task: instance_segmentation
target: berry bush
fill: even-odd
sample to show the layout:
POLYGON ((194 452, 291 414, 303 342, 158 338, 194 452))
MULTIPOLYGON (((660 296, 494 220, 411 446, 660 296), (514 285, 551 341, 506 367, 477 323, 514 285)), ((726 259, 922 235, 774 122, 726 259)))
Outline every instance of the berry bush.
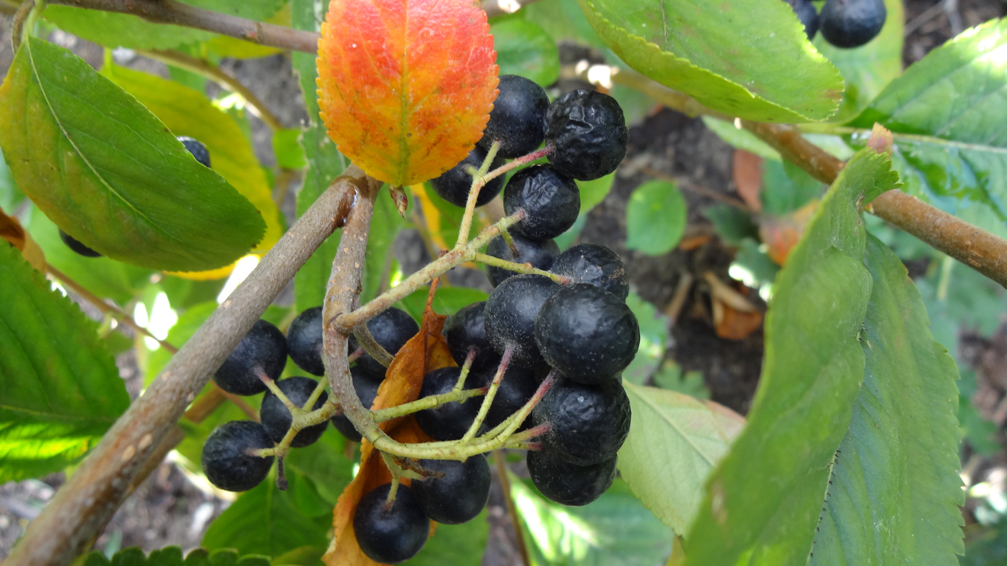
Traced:
POLYGON ((965 555, 961 458, 980 442, 959 420, 958 366, 944 334, 931 328, 954 268, 989 289, 1007 283, 1007 180, 1007 22, 996 19, 965 31, 902 72, 903 7, 900 0, 743 0, 717 4, 695 0, 553 0, 508 2, 367 0, 0 0, 12 23, 13 61, 0 90, 0 298, 0 478, 10 482, 68 470, 68 481, 22 535, 4 564, 478 564, 486 546, 491 492, 504 501, 523 564, 956 564, 965 555), (168 455, 193 481, 233 501, 185 559, 177 547, 107 556, 91 547, 114 512, 168 455), (733 186, 703 188, 650 168, 629 128, 656 111, 655 106, 697 117, 735 150, 733 186), (684 315, 700 320, 723 343, 763 336, 764 355, 758 389, 743 415, 711 399, 701 380, 674 364, 672 330, 684 315), (306 121, 288 124, 219 64, 224 58, 255 59, 283 52, 289 56, 302 92, 306 121), (585 228, 617 180, 652 177, 631 193, 620 225, 625 246, 584 241, 585 228), (641 298, 638 261, 665 262, 674 252, 718 267, 678 278, 660 307, 641 298), (99 69, 47 39, 56 30, 106 47, 99 69), (145 376, 142 393, 130 400, 112 356, 131 350, 145 376), (942 264, 939 284, 909 279, 904 262, 916 254, 942 264), (248 114, 268 128, 276 166, 257 161, 248 114), (428 261, 411 269, 393 244, 410 233, 425 246, 428 261), (165 76, 138 71, 132 57, 166 64, 165 76), (722 203, 688 210, 682 190, 722 203), (207 80, 225 89, 208 99, 207 80))

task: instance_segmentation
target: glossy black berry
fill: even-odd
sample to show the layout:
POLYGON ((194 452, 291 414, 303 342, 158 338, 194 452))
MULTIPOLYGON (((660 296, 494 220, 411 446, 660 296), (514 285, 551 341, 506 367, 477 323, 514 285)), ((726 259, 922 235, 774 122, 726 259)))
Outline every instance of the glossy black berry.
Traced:
POLYGON ((512 215, 522 209, 526 216, 511 228, 531 239, 542 240, 557 237, 566 231, 576 222, 580 209, 580 198, 579 189, 573 179, 549 165, 535 165, 521 170, 510 179, 504 191, 504 205, 507 215, 512 215))
POLYGON ((532 481, 543 495, 554 502, 569 506, 582 506, 597 500, 612 484, 615 477, 617 458, 613 457, 597 464, 582 466, 569 463, 546 450, 528 452, 527 464, 532 481))
POLYGON ((301 369, 313 375, 322 376, 325 371, 322 355, 323 344, 322 321, 322 307, 314 307, 305 310, 296 317, 289 326, 286 337, 288 345, 289 356, 301 369))
POLYGON ((459 366, 463 365, 471 348, 475 348, 476 354, 471 367, 472 372, 477 372, 492 368, 496 368, 501 358, 492 347, 486 335, 483 314, 487 302, 483 301, 466 306, 448 317, 445 322, 442 332, 448 344, 452 357, 459 366))
POLYGON ((411 486, 414 495, 420 506, 429 518, 439 523, 450 524, 459 524, 467 522, 477 516, 486 505, 489 497, 491 482, 490 468, 486 458, 481 455, 475 455, 464 462, 447 460, 421 460, 417 463, 426 470, 443 473, 443 477, 429 477, 423 481, 413 480, 411 486))
POLYGON ((618 254, 604 246, 593 244, 580 244, 570 248, 558 256, 550 269, 554 273, 570 277, 574 283, 584 283, 594 285, 603 289, 624 300, 627 298, 629 291, 628 278, 625 266, 618 254))
MULTIPOLYGON (((260 410, 260 419, 263 426, 273 441, 279 443, 287 433, 292 421, 289 410, 272 391, 267 391, 263 398, 260 410)), ((278 387, 292 403, 299 407, 303 407, 317 386, 318 382, 312 379, 304 377, 290 377, 276 382, 278 387)), ((303 429, 297 433, 291 442, 290 447, 306 447, 316 442, 325 431, 326 423, 322 423, 303 429)), ((328 395, 323 393, 314 404, 312 410, 323 408, 328 395)))
POLYGON ((386 501, 392 484, 384 484, 365 494, 358 503, 353 520, 353 526, 358 544, 363 552, 374 561, 385 564, 393 564, 405 561, 414 556, 422 549, 428 537, 430 525, 430 520, 423 512, 409 487, 402 485, 398 487, 395 500, 390 508, 386 508, 386 501))
MULTIPOLYGON (((524 237, 519 233, 515 232, 510 234, 517 250, 517 255, 515 256, 510 246, 503 237, 498 236, 489 242, 486 253, 491 256, 508 261, 520 263, 529 263, 536 268, 549 271, 560 252, 558 245, 551 239, 535 240, 524 237)), ((503 268, 492 266, 487 266, 487 274, 493 286, 497 286, 504 280, 515 275, 515 272, 503 268)))
POLYGON ((528 367, 543 365, 544 362, 534 338, 535 319, 546 300, 561 287, 548 277, 537 275, 520 275, 509 278, 495 288, 488 299, 484 315, 487 336, 497 353, 502 355, 508 346, 513 347, 513 362, 528 367))
POLYGON ((626 154, 629 135, 622 109, 613 97, 591 90, 577 90, 560 97, 551 104, 546 114, 546 142, 554 146, 555 150, 549 157, 549 161, 559 170, 577 180, 592 180, 613 173, 626 154))
POLYGON ((598 385, 585 385, 560 377, 533 411, 534 424, 552 423, 551 430, 540 437, 545 447, 567 461, 579 465, 597 464, 614 457, 624 442, 630 430, 631 412, 630 403, 620 380, 608 380, 598 385))
MULTIPOLYGON (((397 308, 392 307, 376 316, 367 323, 367 327, 375 340, 379 344, 390 354, 394 356, 408 340, 419 332, 419 326, 407 312, 397 308)), ((383 379, 387 369, 367 353, 356 361, 358 366, 376 379, 383 379)), ((350 336, 348 349, 351 354, 360 347, 354 336, 350 336)))
POLYGON ((883 27, 886 19, 887 13, 883 0, 827 0, 822 9, 819 18, 820 30, 824 39, 834 46, 842 48, 853 48, 863 46, 877 36, 883 27))
POLYGON ((278 379, 285 365, 288 351, 285 337, 276 326, 264 320, 259 320, 253 326, 217 371, 213 379, 220 388, 229 393, 245 396, 254 395, 265 391, 266 387, 258 375, 260 371, 273 380, 278 379))
MULTIPOLYGON (((417 424, 428 436, 438 441, 456 440, 464 436, 474 421, 482 402, 482 397, 476 396, 463 401, 447 403, 435 408, 418 412, 415 416, 417 424)), ((419 398, 448 393, 453 389, 460 377, 461 369, 456 367, 445 367, 425 374, 419 398)), ((479 386, 473 379, 467 379, 465 389, 471 389, 479 386)))
POLYGON ((536 83, 523 77, 514 75, 501 75, 498 88, 500 92, 495 100, 483 137, 478 146, 488 151, 494 140, 500 142, 498 155, 510 159, 520 157, 533 151, 541 145, 545 134, 545 115, 549 105, 548 97, 544 89, 536 83))
POLYGON ((572 380, 589 384, 598 383, 616 376, 631 363, 639 347, 640 333, 637 318, 622 299, 594 285, 580 283, 562 287, 543 304, 535 322, 535 338, 540 352, 548 364, 572 380))
POLYGON ((252 456, 248 451, 273 448, 273 442, 263 426, 252 421, 232 421, 224 424, 213 431, 207 439, 202 451, 201 461, 204 472, 211 483, 221 489, 236 492, 250 490, 266 478, 274 460, 272 456, 266 457, 252 456))
POLYGON ((92 258, 102 257, 102 254, 85 245, 68 234, 61 229, 58 229, 59 236, 66 246, 70 248, 74 252, 82 256, 92 258))
MULTIPOLYGON (((486 150, 476 147, 458 164, 430 182, 435 191, 440 197, 456 206, 465 207, 473 180, 472 176, 467 170, 470 166, 479 169, 487 157, 486 150)), ((497 196, 504 185, 504 176, 501 175, 492 180, 482 188, 476 201, 476 206, 483 206, 497 196)), ((503 166, 507 162, 501 157, 497 156, 492 163, 490 170, 503 166)))
MULTIPOLYGON (((484 422, 487 428, 495 427, 519 410, 529 401, 536 391, 540 382, 535 371, 511 363, 507 368, 486 417, 484 422)), ((475 380, 480 386, 489 387, 496 373, 496 368, 493 368, 475 376, 475 380)), ((519 430, 527 429, 531 421, 529 417, 519 430)))
POLYGON ((210 155, 206 146, 201 142, 193 138, 185 136, 178 136, 177 138, 199 163, 209 168, 211 166, 210 155))
POLYGON ((805 28, 806 34, 809 40, 813 39, 819 28, 819 17, 816 9, 810 0, 784 0, 789 4, 805 28))
MULTIPOLYGON (((371 408, 377 395, 381 380, 375 379, 356 367, 350 369, 353 384, 358 397, 365 408, 371 408)), ((345 415, 341 414, 331 418, 332 425, 346 438, 353 441, 360 442, 363 438, 350 421, 345 415)))

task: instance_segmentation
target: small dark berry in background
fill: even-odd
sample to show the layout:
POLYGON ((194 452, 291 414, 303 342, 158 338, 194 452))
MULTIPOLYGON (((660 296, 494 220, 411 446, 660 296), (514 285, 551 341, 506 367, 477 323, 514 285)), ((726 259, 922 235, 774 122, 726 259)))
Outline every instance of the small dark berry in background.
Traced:
POLYGON ((288 351, 285 337, 276 326, 264 320, 258 320, 217 371, 212 380, 225 391, 237 395, 248 396, 260 393, 268 389, 258 376, 258 370, 262 370, 270 379, 277 380, 284 369, 288 351))
MULTIPOLYGON (((508 261, 524 264, 529 263, 534 267, 545 271, 549 271, 560 252, 559 247, 553 239, 537 240, 529 239, 514 231, 511 236, 517 250, 517 257, 512 253, 512 249, 503 237, 498 236, 491 240, 487 247, 486 253, 491 256, 508 261)), ((503 268, 487 265, 487 274, 492 285, 496 286, 509 277, 516 275, 515 272, 503 268)))
POLYGON ((544 362, 534 338, 535 319, 546 300, 555 292, 560 289, 559 285, 547 277, 539 275, 519 275, 507 279, 494 289, 489 298, 484 313, 486 334, 497 353, 501 355, 509 345, 514 348, 512 362, 527 367, 542 366, 544 362))
POLYGON ((607 291, 624 300, 628 297, 629 290, 628 277, 624 264, 618 254, 604 246, 593 244, 580 244, 570 248, 558 256, 550 269, 553 273, 570 277, 574 283, 584 283, 594 285, 607 291))
POLYGON ((578 465, 596 464, 614 457, 628 436, 631 420, 630 403, 620 380, 608 380, 599 385, 584 385, 561 377, 553 386, 532 412, 535 425, 550 422, 552 426, 551 430, 539 438, 545 447, 559 457, 578 465))
POLYGON ((524 210, 526 216, 511 229, 533 239, 541 240, 557 237, 566 231, 576 222, 580 209, 580 198, 579 189, 573 179, 549 165, 535 165, 521 170, 511 177, 504 191, 504 206, 507 215, 513 215, 519 210, 524 210))
POLYGON ((540 310, 535 323, 535 337, 539 350, 546 362, 569 379, 588 384, 594 384, 610 379, 618 374, 630 364, 635 356, 640 343, 640 332, 637 318, 622 299, 594 285, 579 283, 564 286, 549 297, 540 310))
POLYGON ((579 466, 567 462, 546 450, 528 452, 527 463, 531 480, 543 495, 554 502, 569 506, 582 506, 597 500, 613 483, 616 472, 616 457, 589 466, 579 466))
MULTIPOLYGON (((456 206, 465 207, 473 181, 473 176, 466 170, 470 166, 476 168, 481 167, 487 156, 486 150, 476 147, 458 164, 430 182, 436 193, 445 200, 456 206)), ((505 176, 501 175, 492 180, 482 188, 476 201, 476 206, 482 206, 493 200, 504 186, 505 176)), ((498 156, 491 164, 490 171, 505 165, 505 160, 498 156)))
POLYGON ((408 486, 400 485, 397 490, 395 500, 390 509, 386 509, 386 501, 392 484, 384 484, 365 494, 358 503, 354 516, 353 525, 357 541, 363 553, 376 562, 387 564, 393 564, 405 561, 414 556, 422 549, 428 537, 430 525, 430 520, 423 512, 408 486))
MULTIPOLYGON (((531 398, 537 390, 540 380, 533 370, 509 363, 484 422, 486 427, 492 429, 501 423, 523 407, 531 398)), ((496 375, 496 367, 473 377, 476 383, 484 387, 488 387, 496 375)), ((530 416, 518 430, 523 430, 530 427, 531 420, 530 416)))
POLYGON ((218 488, 236 492, 250 490, 266 478, 272 465, 274 458, 253 456, 247 451, 271 448, 275 445, 261 424, 250 421, 233 421, 224 424, 213 431, 209 436, 202 450, 201 463, 208 480, 218 488))
POLYGON ((819 14, 810 0, 784 0, 789 4, 804 26, 806 34, 809 40, 813 39, 819 28, 819 14))
POLYGON ((59 228, 58 232, 60 238, 69 249, 82 256, 92 258, 102 257, 102 254, 85 245, 68 234, 59 228))
MULTIPOLYGON (((373 404, 378 392, 381 383, 381 379, 375 379, 358 368, 353 366, 350 370, 353 385, 359 399, 364 407, 370 409, 373 404)), ((342 414, 332 417, 331 421, 334 427, 345 437, 350 440, 358 442, 362 441, 362 436, 355 428, 348 418, 345 415, 342 414)))
POLYGON ((492 347, 486 335, 483 314, 487 302, 483 301, 466 306, 448 317, 445 322, 442 332, 448 344, 452 357, 459 366, 463 365, 471 348, 475 348, 476 354, 471 367, 472 372, 482 371, 491 368, 495 369, 499 363, 500 357, 492 347))
POLYGON ((498 155, 510 159, 520 157, 537 149, 544 139, 545 131, 545 115, 550 102, 544 89, 536 83, 523 77, 514 75, 501 75, 498 88, 500 92, 495 100, 483 138, 477 145, 488 152, 494 140, 500 142, 498 155))
MULTIPOLYGON (((260 410, 260 419, 263 426, 274 442, 279 443, 287 433, 292 422, 292 418, 289 410, 282 402, 278 396, 267 390, 263 398, 260 410)), ((304 377, 291 377, 275 382, 278 387, 295 406, 302 407, 306 403, 318 384, 315 380, 304 377)), ((292 440, 290 446, 295 448, 308 446, 316 442, 325 431, 326 422, 300 430, 292 440)), ((311 410, 316 410, 323 407, 328 396, 324 392, 314 404, 311 410)))
POLYGON ((314 307, 305 310, 294 319, 287 330, 287 341, 290 358, 303 370, 313 375, 322 376, 325 370, 322 355, 323 342, 322 321, 322 307, 314 307))
POLYGON ((443 477, 429 477, 424 480, 412 480, 411 487, 415 498, 427 516, 438 523, 451 524, 462 524, 476 517, 486 505, 489 497, 491 482, 490 468, 485 455, 475 455, 464 462, 447 460, 418 460, 419 466, 430 471, 444 473, 443 477))
MULTIPOLYGON (((428 436, 438 441, 456 440, 462 438, 474 421, 482 402, 482 397, 476 396, 461 402, 453 402, 444 404, 436 408, 418 412, 415 416, 417 424, 428 436)), ((454 388, 461 374, 461 368, 453 367, 444 367, 425 374, 419 398, 448 393, 454 388)), ((470 375, 466 381, 465 390, 480 387, 470 375)))
POLYGON ((566 94, 553 102, 548 109, 546 117, 546 143, 555 146, 554 152, 549 156, 550 163, 565 174, 578 180, 593 180, 614 172, 625 156, 629 137, 623 111, 614 98, 592 90, 578 90, 566 94))
MULTIPOLYGON (((387 352, 393 356, 404 346, 407 341, 419 332, 419 326, 416 322, 406 311, 393 307, 379 314, 367 322, 367 327, 376 342, 382 346, 387 352)), ((384 379, 386 368, 366 353, 356 361, 357 365, 375 379, 384 379)), ((350 355, 360 347, 354 336, 350 336, 348 348, 350 355)))
POLYGON ((819 16, 819 26, 824 39, 834 46, 842 48, 853 48, 865 45, 879 34, 886 21, 887 11, 883 0, 827 0, 823 7, 819 16))
POLYGON ((196 160, 198 162, 208 168, 211 166, 210 155, 206 146, 201 142, 193 138, 185 136, 178 136, 177 138, 196 160))

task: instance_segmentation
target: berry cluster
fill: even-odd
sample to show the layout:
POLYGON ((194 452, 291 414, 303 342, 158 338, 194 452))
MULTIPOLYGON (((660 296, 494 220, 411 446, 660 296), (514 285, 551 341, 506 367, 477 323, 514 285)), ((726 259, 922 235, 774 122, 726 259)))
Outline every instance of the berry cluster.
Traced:
POLYGON ((810 0, 785 0, 792 8, 804 26, 810 41, 820 29, 824 38, 828 43, 841 48, 853 48, 863 46, 879 34, 886 21, 887 11, 883 0, 826 0, 819 14, 810 0))

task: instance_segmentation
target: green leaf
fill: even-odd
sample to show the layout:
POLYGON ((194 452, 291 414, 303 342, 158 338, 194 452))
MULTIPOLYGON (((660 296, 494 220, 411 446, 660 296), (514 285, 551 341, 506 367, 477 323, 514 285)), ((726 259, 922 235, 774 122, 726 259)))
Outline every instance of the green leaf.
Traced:
POLYGON ((272 475, 253 489, 241 494, 235 502, 213 521, 204 536, 202 544, 206 549, 233 548, 244 554, 263 554, 269 556, 277 556, 304 546, 327 546, 326 530, 331 528, 331 515, 310 519, 303 515, 294 504, 297 490, 308 488, 300 474, 287 470, 289 488, 285 491, 278 491, 272 475))
POLYGON ((681 239, 686 225, 686 202, 673 183, 655 180, 646 183, 635 189, 629 200, 626 213, 627 235, 626 248, 633 250, 637 250, 649 255, 661 255, 672 251, 681 239))
POLYGON ((765 247, 751 238, 746 238, 740 242, 739 250, 729 269, 730 276, 742 282, 748 287, 759 290, 760 296, 767 300, 772 294, 772 287, 780 268, 764 251, 765 247))
POLYGON ((0 92, 0 143, 17 184, 45 214, 77 240, 111 258, 149 268, 179 271, 193 271, 217 268, 235 261, 260 240, 265 226, 258 211, 219 176, 197 163, 161 122, 135 100, 67 50, 30 37, 22 43, 0 92))
POLYGON ((97 335, 97 325, 85 317, 78 307, 53 290, 42 275, 31 267, 12 246, 0 245, 0 340, 0 442, 0 483, 34 477, 61 470, 80 459, 99 439, 129 404, 129 399, 115 363, 97 335))
POLYGON ((577 0, 543 0, 523 6, 518 14, 524 14, 526 20, 534 21, 557 42, 565 41, 605 48, 604 44, 591 27, 577 3, 577 0))
POLYGON ((319 441, 310 446, 291 451, 285 461, 285 465, 311 482, 317 492, 329 505, 329 512, 336 503, 345 486, 352 482, 354 462, 343 455, 347 440, 333 428, 328 428, 319 441))
POLYGON ((626 302, 638 320, 641 337, 639 347, 633 361, 623 372, 622 376, 624 380, 637 385, 642 385, 649 377, 655 373, 664 357, 668 331, 666 317, 659 313, 655 307, 635 293, 631 291, 628 296, 626 302))
MULTIPOLYGON (((488 295, 483 291, 471 288, 453 286, 451 287, 438 287, 432 305, 433 309, 437 314, 444 315, 453 314, 462 308, 476 302, 488 300, 488 295)), ((411 293, 399 303, 399 307, 406 311, 420 323, 425 308, 428 295, 428 289, 424 288, 411 293)))
POLYGON ((729 245, 737 247, 741 245, 745 239, 758 240, 759 236, 758 227, 753 220, 750 214, 736 207, 725 204, 718 204, 705 209, 704 214, 713 225, 715 232, 729 245))
MULTIPOLYGON (((963 33, 910 67, 903 76, 893 81, 850 125, 857 128, 870 129, 877 121, 894 133, 893 161, 908 191, 952 212, 957 208, 956 199, 968 199, 986 204, 996 211, 1002 221, 1007 219, 1007 174, 1007 114, 1003 110, 1007 97, 1007 19, 991 21, 963 33)), ((856 145, 867 142, 864 134, 851 140, 856 145)))
POLYGON ((259 555, 246 555, 239 558, 238 554, 233 550, 225 549, 209 552, 204 549, 194 549, 184 558, 180 547, 174 546, 151 551, 149 556, 145 556, 143 550, 138 547, 129 547, 116 552, 110 560, 103 555, 101 551, 95 550, 88 554, 82 566, 229 566, 233 565, 248 566, 269 566, 270 562, 267 557, 259 555))
POLYGON ((458 525, 439 524, 434 536, 430 538, 423 548, 416 557, 405 562, 409 566, 420 566, 473 565, 480 564, 485 551, 489 533, 488 512, 484 509, 478 516, 466 523, 458 525))
POLYGON ((0 151, 0 210, 4 210, 13 213, 20 204, 25 201, 25 195, 19 188, 11 175, 10 170, 4 159, 2 151, 0 151))
MULTIPOLYGON (((209 301, 192 307, 183 312, 169 331, 166 341, 177 348, 181 348, 198 329, 217 309, 218 305, 215 301, 209 301)), ((152 381, 164 368, 172 358, 172 354, 163 348, 159 348, 150 354, 144 381, 144 387, 149 386, 152 381)))
POLYGON ((735 148, 744 150, 769 160, 779 161, 782 159, 778 151, 767 144, 748 130, 736 127, 733 123, 709 116, 702 116, 702 120, 706 126, 725 142, 735 148))
POLYGON ((960 505, 964 505, 958 449, 961 436, 955 416, 957 408, 957 370, 946 349, 933 340, 920 294, 906 275, 906 269, 897 256, 874 237, 868 238, 865 262, 874 282, 860 340, 866 359, 863 385, 855 403, 851 423, 832 467, 832 474, 810 564, 955 564, 957 554, 963 554, 960 505))
POLYGON ((298 170, 307 166, 307 162, 304 151, 298 140, 301 134, 301 130, 291 129, 283 129, 274 132, 272 138, 272 143, 277 162, 280 167, 298 170))
POLYGON ((529 79, 544 87, 550 86, 557 80, 559 73, 559 53, 555 42, 539 25, 528 20, 510 20, 491 24, 490 33, 493 35, 500 75, 519 75, 529 79))
POLYGON ((393 245, 399 230, 405 225, 405 221, 400 215, 391 197, 389 189, 379 190, 374 206, 374 210, 367 245, 360 298, 361 304, 365 303, 375 297, 380 289, 387 288, 391 270, 393 257, 393 245))
POLYGON ((796 122, 822 120, 835 113, 842 96, 843 84, 839 72, 807 42, 803 27, 787 4, 757 0, 738 0, 718 3, 699 0, 641 0, 628 5, 623 0, 578 0, 584 13, 599 36, 629 66, 660 83, 691 95, 709 108, 751 120, 774 122, 796 122))
POLYGON ((823 185, 804 171, 787 161, 782 162, 770 160, 764 160, 763 165, 762 188, 759 193, 760 200, 766 213, 774 215, 783 215, 796 210, 800 208, 822 193, 823 185))
POLYGON ((265 233, 252 252, 265 252, 279 239, 283 231, 279 211, 272 198, 270 185, 249 141, 241 133, 241 129, 233 118, 213 105, 204 94, 177 83, 146 73, 135 71, 114 64, 107 56, 102 74, 137 99, 170 129, 174 135, 192 137, 205 144, 210 154, 212 169, 227 181, 256 208, 266 223, 265 233))
POLYGON ((866 313, 872 285, 871 274, 863 264, 867 237, 857 204, 866 196, 898 186, 887 157, 864 149, 849 162, 813 214, 799 243, 791 250, 786 267, 779 273, 765 324, 766 351, 762 374, 746 427, 711 478, 699 514, 686 539, 686 565, 771 564, 775 566, 806 564, 823 506, 835 452, 848 431, 854 402, 864 378, 865 354, 857 338, 866 313))
POLYGON ((650 566, 664 563, 670 554, 672 533, 645 508, 622 480, 616 479, 612 487, 597 500, 583 507, 568 507, 559 505, 545 499, 535 490, 527 486, 515 476, 511 476, 512 495, 522 523, 534 566, 650 566))
POLYGON ((675 532, 684 533, 697 513, 703 497, 702 489, 711 471, 727 452, 732 441, 744 427, 744 419, 729 409, 710 401, 702 401, 674 391, 641 386, 623 382, 631 403, 633 415, 629 437, 619 452, 618 470, 639 499, 660 519, 675 532))
POLYGON ((580 214, 585 215, 598 204, 600 204, 610 192, 615 178, 615 172, 600 178, 588 181, 577 181, 581 202, 580 214))

